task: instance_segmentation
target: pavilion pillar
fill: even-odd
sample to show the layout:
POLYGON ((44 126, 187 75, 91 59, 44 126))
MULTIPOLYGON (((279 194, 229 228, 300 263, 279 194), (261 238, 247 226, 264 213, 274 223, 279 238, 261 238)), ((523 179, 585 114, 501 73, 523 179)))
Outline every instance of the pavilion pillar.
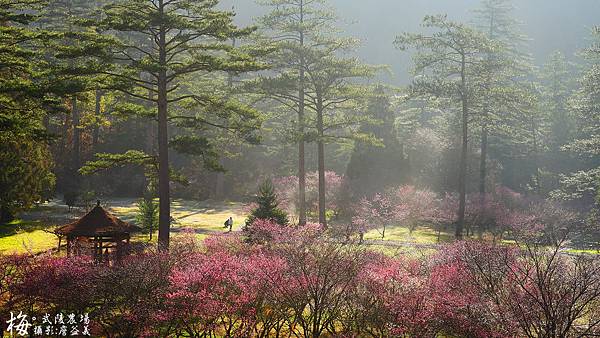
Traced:
POLYGON ((98 254, 99 262, 102 262, 103 260, 103 254, 102 256, 103 250, 103 245, 102 238, 100 237, 98 237, 98 254))
POLYGON ((95 262, 99 261, 98 260, 98 239, 95 235, 93 238, 94 247, 93 252, 93 257, 95 262))
POLYGON ((116 242, 116 261, 119 262, 121 261, 121 257, 123 248, 123 242, 121 238, 118 238, 116 242))

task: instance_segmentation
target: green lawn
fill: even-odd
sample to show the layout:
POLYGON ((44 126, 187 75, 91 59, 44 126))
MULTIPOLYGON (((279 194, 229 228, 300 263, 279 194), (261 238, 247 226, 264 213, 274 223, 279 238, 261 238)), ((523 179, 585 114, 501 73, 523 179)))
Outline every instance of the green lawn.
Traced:
MULTIPOLYGON (((175 221, 172 225, 173 228, 189 228, 200 229, 208 231, 224 231, 223 224, 228 217, 233 217, 234 223, 234 230, 239 230, 244 223, 246 216, 243 210, 242 204, 234 202, 202 202, 178 199, 171 202, 171 214, 175 221)), ((109 207, 109 210, 122 219, 126 221, 134 222, 137 209, 137 205, 135 201, 127 200, 118 200, 109 207)))
POLYGON ((48 250, 57 246, 57 237, 54 235, 45 231, 46 225, 39 221, 27 221, 17 220, 8 224, 0 225, 0 254, 19 253, 25 253, 29 252, 36 253, 48 250))
MULTIPOLYGON (((382 228, 372 230, 366 233, 364 237, 367 240, 375 240, 392 241, 405 243, 426 244, 434 244, 438 243, 438 234, 436 230, 428 227, 418 227, 411 233, 407 227, 398 226, 386 227, 385 236, 382 240, 382 228)), ((439 242, 448 242, 453 240, 454 236, 445 232, 441 232, 439 235, 439 242)))
MULTIPOLYGON (((41 205, 21 215, 22 219, 0 226, 0 254, 17 253, 36 253, 43 252, 56 247, 57 243, 57 237, 49 232, 57 225, 65 224, 82 215, 84 211, 76 210, 69 212, 67 207, 55 201, 47 204, 41 205)), ((184 228, 193 229, 199 242, 211 234, 227 232, 223 225, 224 221, 231 216, 234 220, 234 230, 239 230, 243 227, 246 215, 242 204, 233 202, 203 202, 177 199, 173 200, 171 211, 175 222, 172 226, 172 233, 180 233, 184 228)), ((435 229, 428 227, 418 227, 411 233, 407 227, 397 226, 391 226, 386 229, 385 238, 381 238, 381 228, 372 230, 365 234, 366 245, 371 249, 378 251, 390 256, 407 255, 429 255, 435 251, 435 245, 439 243, 450 242, 454 239, 453 234, 442 231, 439 235, 435 229)), ((137 210, 136 199, 113 199, 102 203, 108 210, 124 220, 135 223, 135 217, 137 210)), ((149 234, 134 234, 133 241, 149 242, 149 234)), ((597 250, 588 250, 568 249, 567 253, 587 253, 598 254, 597 250)), ((152 243, 157 243, 157 231, 154 231, 152 243)))
MULTIPOLYGON (((41 205, 20 216, 24 219, 0 226, 0 254, 30 252, 35 253, 44 252, 57 246, 57 238, 53 234, 43 230, 51 230, 57 225, 65 224, 82 215, 84 211, 76 210, 69 212, 67 207, 55 201, 47 204, 41 205)), ((214 233, 222 233, 226 231, 223 226, 224 221, 231 216, 234 220, 234 230, 239 230, 243 227, 246 216, 242 204, 233 202, 203 202, 177 199, 172 201, 171 213, 176 222, 172 226, 172 230, 175 234, 187 228, 193 228, 199 241, 214 233)), ((365 234, 365 239, 376 243, 371 243, 370 248, 392 256, 409 253, 420 254, 431 249, 419 247, 419 245, 429 245, 438 243, 438 234, 433 228, 421 227, 410 233, 407 227, 388 227, 383 242, 379 230, 373 230, 365 234)), ((105 208, 123 220, 135 223, 135 217, 137 210, 136 200, 130 199, 115 199, 102 202, 105 208)), ((134 241, 149 241, 149 234, 137 234, 133 236, 134 241)), ((452 239, 452 235, 442 232, 440 236, 440 241, 444 242, 452 239)), ((152 242, 157 243, 157 233, 155 230, 152 242)))
MULTIPOLYGON (((66 206, 55 201, 51 203, 41 205, 21 215, 22 219, 0 226, 0 254, 19 253, 39 253, 57 247, 57 237, 48 231, 52 230, 56 225, 66 224, 75 218, 82 215, 84 211, 76 210, 69 212, 66 206)), ((228 217, 234 217, 234 230, 240 230, 244 223, 246 217, 241 203, 227 202, 203 202, 184 200, 173 200, 172 205, 172 217, 176 220, 172 226, 173 232, 178 232, 185 228, 192 228, 197 232, 196 236, 200 242, 211 233, 225 232, 223 224, 228 217)), ((103 205, 111 212, 123 220, 135 223, 135 217, 137 210, 136 200, 130 199, 113 199, 115 200, 103 201, 103 205)), ((133 241, 149 241, 149 234, 137 234, 133 237, 133 241)), ((157 233, 155 231, 152 242, 157 242, 157 233)))

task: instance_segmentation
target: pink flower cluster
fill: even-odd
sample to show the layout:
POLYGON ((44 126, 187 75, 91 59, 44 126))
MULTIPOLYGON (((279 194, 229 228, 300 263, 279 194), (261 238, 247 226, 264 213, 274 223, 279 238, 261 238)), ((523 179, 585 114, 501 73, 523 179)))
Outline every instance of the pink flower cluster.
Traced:
POLYGON ((378 193, 370 198, 364 198, 354 207, 355 213, 352 219, 352 223, 355 231, 361 233, 370 229, 396 225, 409 227, 411 231, 418 226, 424 224, 434 224, 445 220, 441 203, 434 192, 424 189, 418 189, 413 186, 402 186, 383 193, 378 193))
MULTIPOLYGON (((494 193, 482 194, 476 193, 467 195, 465 214, 465 226, 470 235, 475 231, 492 234, 496 238, 501 238, 506 234, 511 235, 514 239, 528 241, 542 241, 546 244, 552 244, 552 236, 561 237, 560 231, 567 231, 576 221, 577 215, 552 202, 529 199, 505 187, 498 187, 494 193)), ((421 225, 430 225, 434 226, 451 225, 457 222, 458 198, 457 194, 446 194, 443 198, 439 198, 435 193, 426 189, 418 189, 413 186, 404 186, 382 193, 378 193, 370 198, 363 198, 354 208, 355 213, 353 217, 351 231, 363 233, 371 229, 384 229, 379 231, 384 235, 386 227, 393 226, 405 226, 412 230, 421 225)))
MULTIPOLYGON (((284 209, 290 214, 297 214, 298 188, 298 176, 286 176, 277 178, 273 180, 280 205, 284 209)), ((344 176, 331 171, 325 171, 326 193, 326 205, 327 209, 338 213, 341 204, 340 200, 343 196, 342 190, 344 186, 345 180, 344 176)), ((311 172, 306 174, 306 203, 309 214, 318 215, 318 172, 311 172)))
POLYGON ((471 337, 556 337, 593 335, 600 333, 600 261, 597 257, 570 257, 543 249, 500 246, 488 242, 464 241, 445 246, 429 257, 420 258, 401 256, 392 258, 353 244, 345 244, 324 235, 318 226, 287 227, 261 222, 256 224, 255 241, 248 241, 244 234, 236 233, 209 237, 202 247, 196 247, 188 238, 178 239, 169 254, 151 253, 134 255, 113 266, 99 265, 84 258, 1 256, 0 293, 0 316, 18 309, 36 312, 53 312, 57 310, 89 313, 93 335, 138 337, 175 336, 265 337, 283 335, 356 337, 360 336, 471 337))

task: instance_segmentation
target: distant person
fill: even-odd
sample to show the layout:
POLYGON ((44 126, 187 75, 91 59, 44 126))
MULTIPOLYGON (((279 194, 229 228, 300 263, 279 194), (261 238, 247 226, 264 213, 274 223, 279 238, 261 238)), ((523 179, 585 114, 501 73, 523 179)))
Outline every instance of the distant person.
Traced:
POLYGON ((224 228, 229 229, 228 232, 230 232, 232 231, 233 221, 232 217, 230 217, 225 221, 224 226, 224 228))

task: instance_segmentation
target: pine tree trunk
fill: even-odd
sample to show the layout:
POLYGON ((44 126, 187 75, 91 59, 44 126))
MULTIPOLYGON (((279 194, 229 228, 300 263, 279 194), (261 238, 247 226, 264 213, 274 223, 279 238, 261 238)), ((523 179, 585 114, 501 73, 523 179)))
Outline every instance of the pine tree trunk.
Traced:
MULTIPOLYGON (((481 144, 480 173, 479 192, 481 196, 481 202, 483 202, 483 196, 486 191, 487 165, 488 139, 488 120, 490 105, 490 99, 486 96, 485 100, 486 100, 482 118, 482 129, 481 144)), ((488 38, 493 41, 495 38, 494 29, 496 25, 496 14, 493 8, 492 9, 489 28, 488 38)), ((489 62, 491 63, 494 57, 493 53, 488 53, 487 57, 489 62)), ((492 80, 491 78, 488 78, 488 85, 491 84, 492 80)))
MULTIPOLYGON (((298 197, 299 217, 299 225, 306 225, 306 179, 305 156, 305 149, 304 130, 305 118, 304 114, 305 108, 305 81, 304 58, 302 54, 301 58, 299 74, 299 93, 298 126, 299 138, 300 136, 298 147, 299 154, 298 159, 298 177, 299 193, 298 197)), ((300 2, 300 19, 301 25, 304 21, 304 4, 302 0, 300 2)), ((300 33, 300 45, 304 47, 304 35, 302 31, 300 33)))
MULTIPOLYGON (((68 146, 69 142, 68 142, 70 123, 70 114, 65 114, 62 123, 62 136, 60 142, 60 148, 61 154, 63 158, 67 158, 68 154, 68 146)), ((66 172, 68 172, 68 167, 69 163, 65 163, 63 169, 66 172)))
MULTIPOLYGON (((488 138, 488 133, 487 120, 483 120, 482 131, 480 151, 481 151, 480 164, 479 190, 479 193, 483 196, 486 192, 487 165, 487 160, 488 138)), ((484 119, 486 118, 484 115, 484 119)))
POLYGON ((463 238, 463 231, 465 219, 466 197, 466 182, 467 162, 468 140, 468 107, 466 81, 466 62, 465 57, 463 54, 461 65, 461 89, 462 111, 461 121, 462 129, 462 143, 459 170, 459 206, 458 213, 455 236, 458 240, 463 238))
MULTIPOLYGON (((483 211, 485 207, 486 197, 487 162, 488 137, 487 114, 488 113, 484 113, 482 124, 480 151, 481 155, 480 157, 479 190, 479 210, 483 211)), ((480 240, 483 235, 484 227, 478 226, 478 233, 480 240)), ((469 236, 468 231, 467 229, 467 236, 469 236)), ((474 230, 470 231, 474 234, 474 230)), ((484 112, 488 112, 485 109, 484 112)))
POLYGON ((535 122, 535 118, 532 117, 531 121, 531 125, 533 140, 533 158, 536 182, 535 183, 535 190, 538 195, 542 194, 541 193, 541 176, 539 166, 538 140, 537 137, 537 127, 535 122))
MULTIPOLYGON (((158 45, 159 51, 159 62, 162 67, 158 72, 158 141, 159 163, 158 187, 159 203, 159 229, 158 244, 159 250, 164 251, 168 250, 169 246, 170 232, 170 193, 168 135, 167 106, 167 85, 166 62, 166 32, 163 26, 160 28, 158 45)), ((159 5, 160 17, 165 18, 163 0, 159 0, 159 5)))
POLYGON ((319 192, 319 222, 325 230, 327 227, 326 212, 325 189, 326 191, 325 173, 324 150, 324 142, 319 140, 318 145, 318 160, 319 192))
MULTIPOLYGON (((300 140, 299 138, 298 151, 298 177, 299 193, 298 197, 299 217, 299 225, 306 225, 306 180, 305 157, 304 127, 304 90, 302 81, 301 79, 300 99, 298 115, 298 129, 300 140)), ((304 71, 301 71, 301 77, 304 77, 304 71)))
POLYGON ((77 99, 74 95, 72 98, 72 143, 73 143, 71 156, 71 166, 69 170, 69 181, 70 181, 68 190, 73 196, 77 196, 73 202, 76 203, 76 200, 79 196, 81 179, 78 171, 81 165, 80 155, 81 147, 81 141, 79 125, 80 123, 80 114, 79 112, 77 99))
POLYGON ((323 115, 323 106, 319 99, 319 101, 317 104, 317 129, 319 138, 317 144, 318 142, 318 188, 319 222, 323 227, 323 229, 327 229, 326 210, 326 205, 325 194, 326 188, 325 175, 324 142, 323 138, 324 134, 323 115))
MULTIPOLYGON (((298 145, 299 157, 298 177, 299 191, 299 206, 299 225, 305 225, 307 221, 306 210, 306 179, 305 156, 305 142, 302 140, 300 140, 298 145)), ((303 131, 300 132, 303 133, 303 131)))
POLYGON ((79 126, 80 120, 80 116, 77 104, 77 98, 74 96, 72 99, 72 119, 73 129, 73 145, 72 162, 73 166, 72 168, 75 174, 80 166, 80 131, 79 126))
MULTIPOLYGON (((145 147, 146 153, 153 156, 156 152, 155 145, 155 140, 156 138, 154 126, 155 125, 151 124, 146 130, 146 142, 145 147)), ((152 187, 151 184, 150 178, 146 172, 144 172, 144 184, 145 188, 144 195, 144 199, 147 204, 148 205, 153 202, 156 195, 156 187, 152 187)), ((152 241, 154 229, 157 224, 153 218, 149 231, 149 240, 152 241)), ((152 90, 148 90, 148 102, 153 103, 154 99, 154 93, 152 90)))
MULTIPOLYGON (((216 200, 220 200, 224 198, 224 196, 225 174, 222 172, 218 172, 216 173, 215 186, 215 191, 214 191, 216 200)), ((219 162, 221 166, 224 166, 223 160, 221 159, 220 158, 219 162)))
POLYGON ((95 92, 95 120, 92 139, 92 148, 95 153, 98 149, 99 137, 100 128, 101 110, 101 103, 102 93, 98 88, 95 92))
POLYGON ((0 206, 0 225, 7 223, 13 220, 14 218, 14 216, 8 207, 4 206, 0 206))

